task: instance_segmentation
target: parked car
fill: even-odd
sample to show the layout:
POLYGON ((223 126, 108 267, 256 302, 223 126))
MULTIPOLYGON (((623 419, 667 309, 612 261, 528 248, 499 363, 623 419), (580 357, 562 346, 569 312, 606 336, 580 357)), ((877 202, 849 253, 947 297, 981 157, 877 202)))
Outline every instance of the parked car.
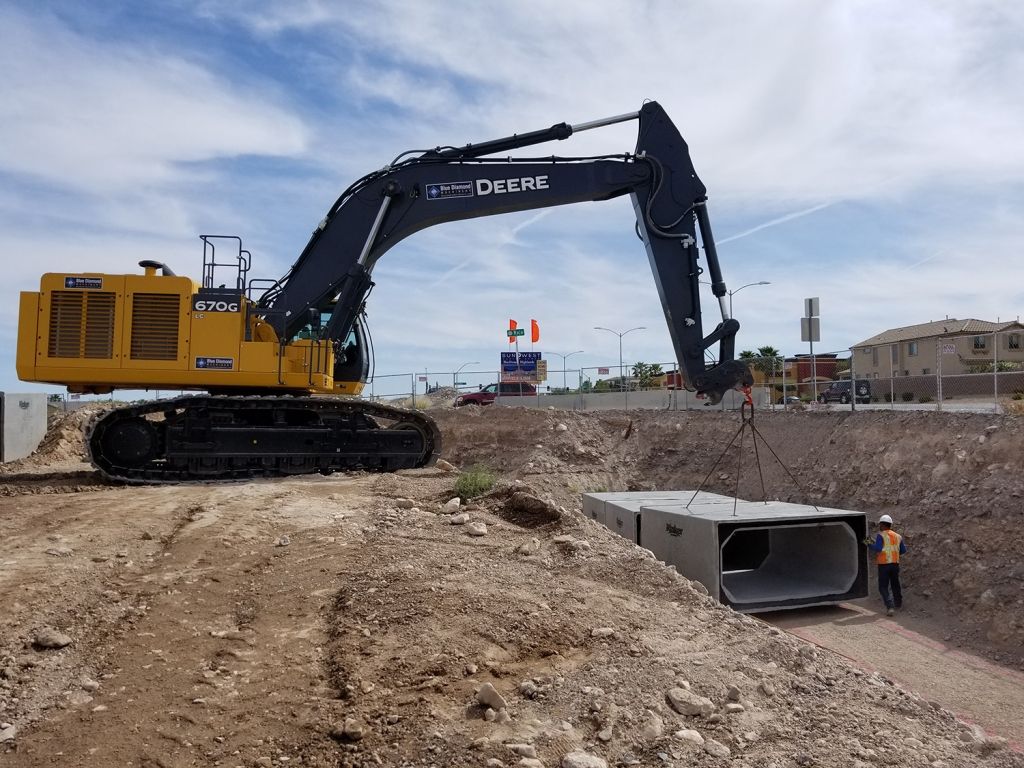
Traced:
MULTIPOLYGON (((845 404, 851 401, 851 393, 852 382, 847 380, 831 382, 828 387, 818 393, 818 403, 838 402, 845 404)), ((871 403, 871 392, 869 380, 859 378, 856 382, 856 402, 864 404, 871 403)))
POLYGON ((497 397, 524 396, 533 396, 537 394, 536 388, 533 384, 522 382, 504 382, 497 384, 490 384, 476 392, 466 393, 457 397, 454 403, 455 407, 471 405, 483 405, 492 404, 497 397))
POLYGON ((802 402, 800 397, 791 395, 784 398, 780 396, 778 399, 777 404, 783 405, 786 404, 798 404, 802 402))

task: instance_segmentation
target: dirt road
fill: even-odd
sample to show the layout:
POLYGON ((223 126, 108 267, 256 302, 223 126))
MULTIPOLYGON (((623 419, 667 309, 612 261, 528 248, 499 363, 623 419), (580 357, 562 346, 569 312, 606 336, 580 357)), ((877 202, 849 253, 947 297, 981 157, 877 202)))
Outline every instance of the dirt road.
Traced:
POLYGON ((924 697, 954 711, 960 717, 1006 737, 1017 750, 1024 748, 1024 674, 955 648, 931 638, 936 634, 936 625, 903 614, 890 618, 874 608, 872 599, 868 606, 862 603, 762 614, 761 618, 801 638, 841 655, 863 669, 880 672, 924 697))
POLYGON ((336 593, 330 575, 360 530, 374 502, 357 483, 306 480, 292 483, 116 489, 98 492, 18 496, 1 500, 0 519, 6 534, 0 547, 0 591, 6 603, 0 638, 9 691, 19 695, 4 701, 0 717, 28 729, 9 765, 195 765, 234 757, 248 765, 257 757, 293 754, 309 740, 305 726, 331 698, 320 650, 326 638, 323 612, 336 593), (57 628, 73 641, 64 650, 34 651, 31 639, 45 626, 57 628))

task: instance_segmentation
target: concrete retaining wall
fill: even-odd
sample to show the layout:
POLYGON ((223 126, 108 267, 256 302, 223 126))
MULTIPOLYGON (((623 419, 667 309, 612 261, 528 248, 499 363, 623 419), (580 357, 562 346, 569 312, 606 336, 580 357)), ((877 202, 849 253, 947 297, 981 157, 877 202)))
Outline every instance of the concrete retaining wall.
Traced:
POLYGON ((34 452, 46 434, 47 426, 47 399, 45 394, 39 393, 22 394, 12 393, 0 393, 0 462, 8 462, 23 458, 34 452))
MULTIPOLYGON (((610 392, 577 394, 500 397, 496 398, 495 404, 508 407, 554 408, 564 410, 618 410, 627 409, 690 410, 714 409, 729 410, 738 410, 745 397, 737 391, 727 392, 720 405, 708 406, 706 400, 697 398, 694 393, 684 390, 651 390, 632 392, 610 392)), ((770 405, 770 391, 764 387, 753 389, 752 394, 756 407, 760 409, 770 405)))

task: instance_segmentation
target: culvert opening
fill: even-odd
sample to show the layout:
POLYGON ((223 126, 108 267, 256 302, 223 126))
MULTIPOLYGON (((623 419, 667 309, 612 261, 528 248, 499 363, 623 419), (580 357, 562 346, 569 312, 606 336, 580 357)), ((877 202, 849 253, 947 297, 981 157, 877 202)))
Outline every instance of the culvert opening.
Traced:
POLYGON ((832 599, 846 594, 857 584, 860 573, 860 546, 855 532, 847 522, 837 520, 799 523, 735 526, 720 542, 722 596, 737 609, 765 604, 786 605, 807 604, 832 599))

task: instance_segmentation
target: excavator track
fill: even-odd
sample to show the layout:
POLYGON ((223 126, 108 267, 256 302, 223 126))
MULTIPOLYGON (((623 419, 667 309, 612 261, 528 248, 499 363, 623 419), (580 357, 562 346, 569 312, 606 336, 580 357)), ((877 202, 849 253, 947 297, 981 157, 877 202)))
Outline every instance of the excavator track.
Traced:
POLYGON ((441 433, 433 420, 419 412, 354 399, 280 396, 187 396, 108 411, 98 416, 87 426, 86 445, 91 463, 109 480, 133 484, 145 484, 254 479, 351 470, 388 471, 432 465, 441 450, 441 433))

